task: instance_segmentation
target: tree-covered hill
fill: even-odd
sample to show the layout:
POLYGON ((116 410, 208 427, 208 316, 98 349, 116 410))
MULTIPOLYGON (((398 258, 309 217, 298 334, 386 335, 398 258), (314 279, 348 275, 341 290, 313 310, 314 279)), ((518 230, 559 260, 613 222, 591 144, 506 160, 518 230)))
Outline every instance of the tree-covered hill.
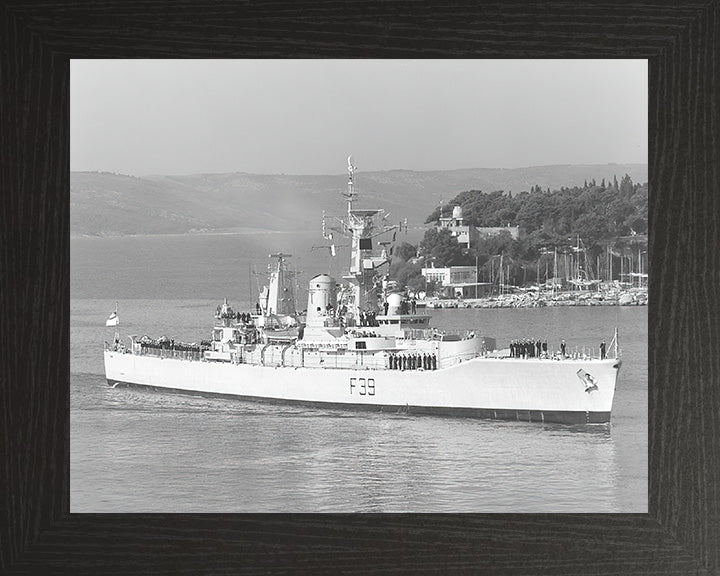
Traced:
MULTIPOLYGON (((616 177, 607 182, 586 181, 583 186, 563 187, 553 191, 534 185, 528 191, 515 194, 498 191, 487 193, 477 190, 463 191, 444 206, 443 215, 448 216, 456 205, 462 207, 465 224, 481 227, 519 226, 522 232, 520 239, 513 239, 508 232, 482 238, 469 249, 463 249, 447 230, 428 229, 416 250, 424 260, 413 268, 417 276, 422 264, 440 267, 456 265, 478 265, 481 280, 491 280, 497 277, 492 268, 498 266, 496 257, 503 256, 512 283, 521 284, 542 279, 541 264, 544 271, 549 260, 580 246, 583 251, 583 273, 588 277, 607 277, 612 267, 612 260, 628 250, 637 254, 637 246, 625 238, 645 238, 648 226, 648 183, 634 183, 627 173, 619 182, 616 177)), ((439 206, 426 218, 426 224, 435 224, 440 216, 439 206)), ((404 267, 409 286, 417 283, 409 269, 404 267)), ((617 277, 620 267, 619 263, 612 277, 617 277)))
MULTIPOLYGON (((203 231, 224 232, 240 229, 287 230, 316 230, 323 211, 339 214, 344 210, 345 202, 340 192, 346 189, 347 177, 344 173, 332 175, 266 175, 241 173, 135 177, 101 172, 72 172, 70 179, 71 236, 186 233, 203 231)), ((355 183, 360 196, 358 207, 381 207, 390 212, 394 221, 407 219, 411 227, 419 227, 433 207, 464 190, 529 190, 532 185, 555 188, 561 185, 578 185, 588 178, 627 172, 636 180, 647 180, 647 165, 604 165, 546 166, 511 169, 478 169, 423 171, 395 170, 357 173, 355 183)))
MULTIPOLYGON (((560 241, 569 234, 579 234, 587 244, 593 245, 600 241, 636 233, 647 234, 648 212, 648 184, 634 184, 630 176, 625 175, 619 184, 617 179, 608 184, 591 182, 582 187, 561 188, 552 192, 533 185, 530 192, 523 192, 513 195, 498 191, 487 193, 477 190, 473 190, 460 193, 445 207, 444 214, 448 215, 452 207, 461 205, 466 223, 477 227, 519 226, 525 234, 539 240, 544 235, 551 240, 554 235, 560 241)), ((426 219, 426 224, 438 221, 440 208, 436 208, 426 219)), ((538 245, 548 242, 538 241, 538 245)))

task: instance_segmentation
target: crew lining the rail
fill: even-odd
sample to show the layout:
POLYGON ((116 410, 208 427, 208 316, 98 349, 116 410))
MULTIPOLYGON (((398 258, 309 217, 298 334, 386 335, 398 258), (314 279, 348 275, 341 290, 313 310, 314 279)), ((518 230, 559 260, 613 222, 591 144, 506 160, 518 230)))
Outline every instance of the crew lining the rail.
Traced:
POLYGON ((388 368, 394 370, 437 370, 437 357, 435 354, 414 352, 408 352, 406 353, 391 353, 389 356, 388 368))

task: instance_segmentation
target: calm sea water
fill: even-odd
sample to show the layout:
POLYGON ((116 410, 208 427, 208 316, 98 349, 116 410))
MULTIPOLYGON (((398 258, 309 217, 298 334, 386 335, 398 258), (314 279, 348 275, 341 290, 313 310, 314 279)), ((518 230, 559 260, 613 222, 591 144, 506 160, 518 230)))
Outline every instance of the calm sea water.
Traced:
POLYGON ((102 343, 115 333, 103 323, 118 300, 122 334, 169 335, 177 340, 196 341, 209 336, 215 308, 225 295, 236 308, 250 307, 249 287, 257 292, 252 268, 264 271, 270 251, 292 252, 305 281, 315 273, 329 270, 337 276, 338 266, 323 250, 310 250, 318 235, 253 235, 96 239, 71 240, 71 512, 647 512, 647 308, 593 307, 504 310, 433 310, 433 323, 440 328, 474 328, 479 334, 496 336, 501 347, 514 337, 545 337, 553 348, 564 337, 570 346, 596 346, 604 338, 609 342, 615 325, 620 329, 623 364, 610 425, 584 427, 301 408, 132 389, 109 389, 103 376, 102 343))

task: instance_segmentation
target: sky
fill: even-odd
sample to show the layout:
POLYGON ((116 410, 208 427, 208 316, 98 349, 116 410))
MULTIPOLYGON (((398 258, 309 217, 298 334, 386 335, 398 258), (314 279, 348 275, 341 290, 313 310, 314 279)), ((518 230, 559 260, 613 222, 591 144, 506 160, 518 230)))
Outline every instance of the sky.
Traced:
POLYGON ((648 163, 647 60, 71 60, 71 171, 112 171, 136 176, 236 172, 304 175, 345 173, 348 154, 361 172, 401 169, 422 171, 470 168, 509 168, 564 164, 648 163))

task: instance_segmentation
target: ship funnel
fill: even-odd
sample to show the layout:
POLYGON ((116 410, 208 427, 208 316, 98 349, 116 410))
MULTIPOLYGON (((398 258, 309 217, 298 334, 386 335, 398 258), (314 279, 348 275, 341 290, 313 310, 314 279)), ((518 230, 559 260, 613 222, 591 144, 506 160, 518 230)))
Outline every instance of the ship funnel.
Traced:
POLYGON ((336 298, 335 280, 331 277, 325 274, 321 274, 316 276, 309 281, 308 292, 308 300, 306 324, 309 327, 319 327, 332 325, 332 320, 335 315, 337 303, 336 298))

